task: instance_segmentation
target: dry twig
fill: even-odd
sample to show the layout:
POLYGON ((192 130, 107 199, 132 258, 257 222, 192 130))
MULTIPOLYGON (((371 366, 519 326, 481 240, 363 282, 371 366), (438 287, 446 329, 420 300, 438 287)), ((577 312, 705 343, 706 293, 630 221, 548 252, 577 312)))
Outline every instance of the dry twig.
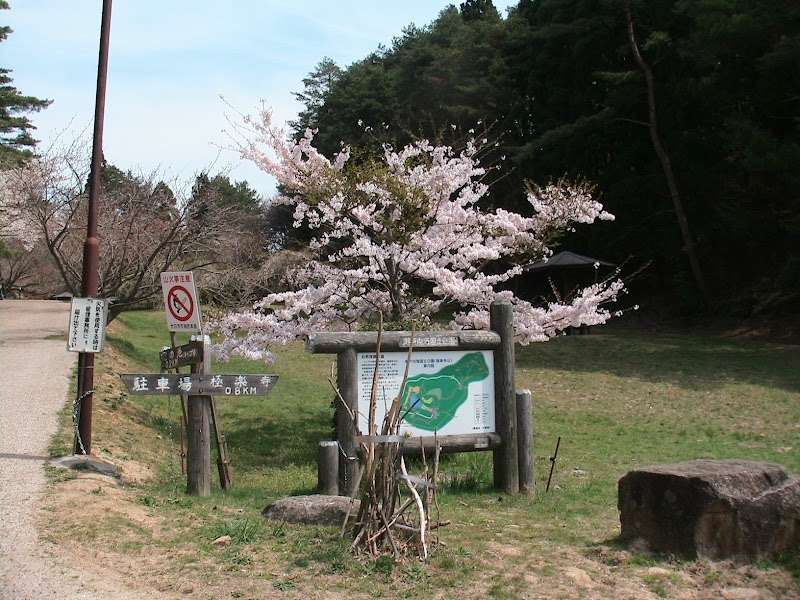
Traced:
MULTIPOLYGON (((409 474, 402 453, 403 438, 399 434, 403 416, 401 412, 404 391, 408 378, 414 343, 414 331, 412 330, 405 373, 400 388, 400 395, 393 399, 378 433, 376 421, 380 372, 381 343, 383 324, 381 319, 377 346, 375 371, 373 377, 368 422, 369 430, 366 435, 358 435, 365 464, 362 474, 361 506, 352 528, 353 540, 350 548, 354 553, 375 556, 391 554, 397 561, 414 551, 424 560, 430 555, 430 531, 447 523, 438 521, 432 528, 429 512, 431 498, 435 499, 435 486, 440 452, 437 446, 434 473, 430 474, 423 457, 423 473, 419 478, 409 474), (410 497, 402 496, 404 489, 410 497), (424 488, 421 493, 417 486, 424 488)), ((358 430, 357 415, 349 413, 358 430)), ((343 528, 343 534, 348 528, 347 518, 343 528)))

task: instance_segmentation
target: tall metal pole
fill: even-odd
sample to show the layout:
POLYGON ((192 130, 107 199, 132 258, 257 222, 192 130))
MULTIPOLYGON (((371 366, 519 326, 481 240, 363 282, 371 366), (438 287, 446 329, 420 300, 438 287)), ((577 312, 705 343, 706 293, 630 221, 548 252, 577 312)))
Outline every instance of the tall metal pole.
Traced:
MULTIPOLYGON (((103 158, 102 146, 111 20, 112 0, 103 0, 99 54, 90 178, 87 235, 84 247, 82 273, 81 293, 83 298, 94 298, 98 295, 99 273, 98 203, 101 190, 101 170, 103 158)), ((94 353, 79 353, 78 366, 78 385, 76 405, 78 423, 74 447, 74 454, 91 454, 93 381, 94 377, 94 353)))

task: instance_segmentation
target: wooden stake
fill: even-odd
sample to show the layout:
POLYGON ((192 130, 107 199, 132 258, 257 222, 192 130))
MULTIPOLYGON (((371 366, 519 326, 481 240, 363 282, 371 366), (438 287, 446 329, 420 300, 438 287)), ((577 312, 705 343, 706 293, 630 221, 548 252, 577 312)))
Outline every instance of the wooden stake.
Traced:
POLYGON ((534 424, 532 394, 529 389, 517 390, 516 396, 517 408, 518 434, 519 492, 525 494, 536 495, 535 471, 534 436, 534 424))
POLYGON ((547 482, 546 488, 546 492, 549 492, 551 482, 554 470, 555 465, 558 455, 560 445, 561 437, 560 435, 557 440, 557 443, 554 454, 551 458, 550 456, 551 466, 550 471, 547 482))
POLYGON ((184 438, 185 418, 183 414, 180 417, 180 432, 181 462, 182 474, 186 476, 186 461, 185 442, 184 438))
MULTIPOLYGON (((186 407, 188 398, 186 394, 180 394, 181 410, 180 428, 181 440, 181 460, 182 474, 186 476, 186 452, 184 444, 185 427, 188 425, 188 416, 186 407)), ((173 348, 177 346, 176 336, 175 332, 170 332, 170 339, 171 347, 173 348)), ((173 371, 178 374, 180 373, 180 368, 176 367, 173 371)))
POLYGON ((318 469, 318 492, 323 495, 338 495, 339 447, 337 441, 320 441, 319 446, 318 469))
POLYGON ((216 446, 218 454, 218 459, 217 463, 221 487, 226 490, 233 489, 233 479, 232 468, 229 461, 227 445, 224 434, 222 434, 217 413, 215 400, 212 395, 211 400, 211 414, 212 424, 215 431, 216 446))

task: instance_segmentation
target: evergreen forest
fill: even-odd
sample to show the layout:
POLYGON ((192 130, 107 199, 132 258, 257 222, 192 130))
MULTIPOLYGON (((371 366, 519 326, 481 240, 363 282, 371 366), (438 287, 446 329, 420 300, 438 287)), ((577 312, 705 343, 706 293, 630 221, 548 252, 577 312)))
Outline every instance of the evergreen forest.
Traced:
MULTIPOLYGON (((800 279, 800 3, 779 0, 522 0, 502 16, 489 0, 470 0, 444 9, 432 24, 407 26, 390 44, 346 67, 323 57, 295 95, 306 107, 291 125, 298 137, 309 127, 318 130, 314 145, 330 157, 346 143, 365 153, 380 152, 384 143, 398 147, 417 137, 459 148, 473 135, 488 140, 482 159, 492 191, 487 201, 498 207, 524 211, 526 181, 541 185, 563 178, 593 182, 604 206, 617 220, 576 231, 560 248, 620 265, 634 301, 675 316, 757 318, 795 313, 800 279)), ((275 206, 269 220, 282 244, 302 243, 303 232, 291 231, 290 218, 275 206)))

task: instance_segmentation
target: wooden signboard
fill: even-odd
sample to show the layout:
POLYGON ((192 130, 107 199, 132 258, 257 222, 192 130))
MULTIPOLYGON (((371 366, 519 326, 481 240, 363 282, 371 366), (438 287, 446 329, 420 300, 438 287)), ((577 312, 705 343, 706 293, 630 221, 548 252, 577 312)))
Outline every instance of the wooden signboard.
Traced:
POLYGON ((186 374, 163 374, 120 374, 130 393, 138 395, 178 395, 182 394, 197 395, 252 396, 268 395, 278 379, 277 375, 252 374, 238 375, 186 374))
POLYGON ((508 494, 534 490, 533 435, 525 437, 524 446, 520 448, 518 430, 532 431, 532 408, 529 402, 518 420, 515 372, 513 307, 508 301, 491 303, 490 312, 490 331, 416 332, 383 332, 380 337, 380 356, 377 348, 378 336, 377 332, 318 332, 307 335, 306 348, 313 353, 337 353, 337 389, 347 410, 337 410, 337 444, 347 460, 339 462, 339 481, 344 482, 344 492, 352 496, 358 483, 358 452, 363 444, 356 441, 359 431, 368 433, 369 424, 364 418, 356 421, 350 416, 368 414, 373 378, 378 364, 379 381, 376 412, 397 397, 401 398, 403 424, 399 433, 409 433, 401 452, 408 453, 421 448, 432 452, 436 446, 443 452, 493 450, 494 484, 508 494), (410 367, 405 381, 407 362, 410 367), (520 463, 525 473, 520 476, 520 463), (519 461, 520 452, 525 460, 519 461))
POLYGON ((162 370, 170 370, 189 365, 200 364, 204 358, 204 345, 202 341, 194 341, 184 345, 171 348, 166 348, 160 353, 161 365, 162 370))

